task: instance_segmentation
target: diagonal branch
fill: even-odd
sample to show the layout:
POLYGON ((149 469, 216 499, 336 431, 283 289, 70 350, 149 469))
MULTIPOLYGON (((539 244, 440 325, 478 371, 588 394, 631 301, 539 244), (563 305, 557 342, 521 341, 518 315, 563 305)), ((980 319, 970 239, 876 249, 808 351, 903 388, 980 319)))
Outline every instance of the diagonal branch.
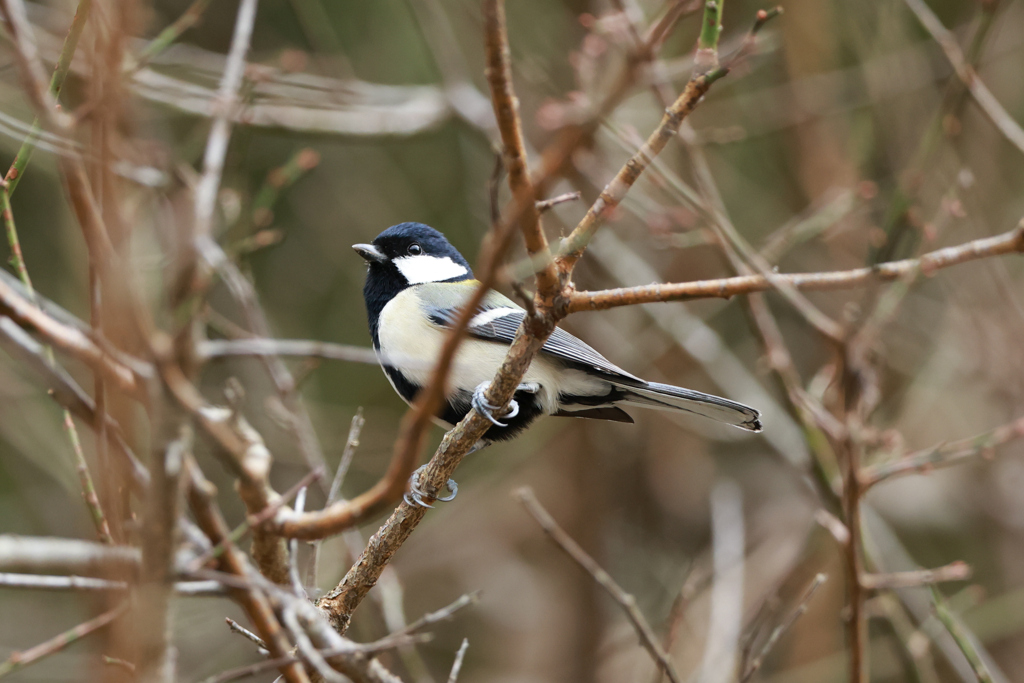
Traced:
POLYGON ((552 261, 540 217, 541 210, 535 205, 536 192, 529 173, 521 122, 518 110, 518 100, 513 90, 511 60, 507 34, 504 0, 488 0, 483 7, 487 62, 486 74, 491 92, 491 97, 503 144, 504 163, 513 197, 524 206, 520 220, 520 227, 529 254, 539 265, 536 272, 538 296, 554 298, 560 290, 558 273, 552 261))
POLYGON ((1015 420, 990 431, 968 438, 916 451, 894 461, 881 463, 865 468, 861 475, 865 489, 889 479, 916 473, 925 473, 934 469, 958 463, 992 451, 995 447, 1016 439, 1024 437, 1024 417, 1020 417, 1015 420))
POLYGON ((564 272, 571 271, 598 229, 621 202, 631 187, 671 139, 677 134, 684 119, 691 113, 714 82, 728 73, 726 69, 717 69, 707 74, 702 75, 688 82, 683 92, 666 111, 659 125, 640 149, 627 162, 606 186, 585 216, 568 237, 561 243, 560 254, 557 260, 559 268, 564 272))
POLYGON ((522 487, 513 494, 549 537, 578 564, 620 605, 639 636, 641 643, 655 661, 673 683, 679 683, 681 679, 668 655, 662 647, 652 628, 638 608, 635 597, 625 592, 610 575, 565 532, 541 505, 530 487, 522 487))
POLYGON ((256 15, 257 0, 242 0, 237 15, 230 49, 217 94, 215 112, 204 155, 202 177, 195 189, 194 234, 201 244, 210 239, 213 223, 217 192, 220 186, 233 121, 232 114, 238 99, 238 92, 245 70, 245 58, 248 51, 256 15))
POLYGON ((1024 153, 1024 129, 1014 120, 980 79, 960 48, 955 37, 941 22, 923 0, 903 0, 908 8, 913 12, 920 23, 932 36, 942 49, 958 77, 968 89, 977 104, 984 114, 1003 135, 1009 141, 1024 153))

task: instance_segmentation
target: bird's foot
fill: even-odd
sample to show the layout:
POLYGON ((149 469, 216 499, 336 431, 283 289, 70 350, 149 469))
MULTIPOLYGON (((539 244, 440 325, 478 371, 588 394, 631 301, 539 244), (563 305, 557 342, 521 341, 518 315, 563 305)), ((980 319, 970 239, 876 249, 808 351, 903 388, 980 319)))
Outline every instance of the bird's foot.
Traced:
MULTIPOLYGON (((483 382, 474 390, 471 402, 472 407, 481 415, 497 426, 505 427, 509 425, 496 419, 493 413, 501 407, 492 405, 485 399, 485 394, 491 382, 483 382)), ((540 392, 540 385, 536 383, 522 383, 517 386, 516 391, 534 394, 540 392)), ((508 411, 500 417, 507 419, 516 417, 519 413, 519 403, 513 398, 509 403, 508 411)))
POLYGON ((452 500, 456 497, 458 490, 458 484, 452 479, 448 479, 446 486, 450 492, 447 496, 437 497, 436 492, 431 492, 423 489, 420 484, 420 477, 428 465, 423 465, 414 471, 410 479, 409 490, 403 496, 404 501, 411 506, 416 507, 433 508, 429 501, 448 502, 452 500))
MULTIPOLYGON (((492 405, 485 399, 485 394, 490 385, 490 382, 483 382, 474 390, 471 402, 472 406, 479 414, 487 419, 493 424, 500 427, 507 427, 508 423, 502 422, 495 418, 493 412, 498 411, 501 407, 492 405)), ((502 417, 506 419, 513 418, 518 415, 519 409, 518 402, 513 399, 509 402, 508 410, 502 417)))

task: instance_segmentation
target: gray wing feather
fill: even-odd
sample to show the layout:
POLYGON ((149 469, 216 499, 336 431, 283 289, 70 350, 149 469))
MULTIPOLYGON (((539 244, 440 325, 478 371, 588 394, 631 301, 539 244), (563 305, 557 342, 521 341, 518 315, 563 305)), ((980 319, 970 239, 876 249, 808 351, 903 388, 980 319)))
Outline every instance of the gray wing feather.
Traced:
MULTIPOLYGON (((616 382, 631 386, 643 386, 645 382, 616 366, 587 344, 557 326, 542 348, 541 352, 571 364, 581 365, 613 378, 616 382)), ((495 305, 481 307, 481 312, 498 308, 513 308, 517 309, 478 325, 471 325, 468 330, 469 335, 478 339, 511 344, 517 331, 525 316, 525 311, 517 307, 512 301, 502 297, 505 301, 498 300, 494 301, 495 305)), ((430 318, 436 323, 447 327, 454 323, 454 317, 458 311, 450 309, 434 309, 430 311, 430 318)))

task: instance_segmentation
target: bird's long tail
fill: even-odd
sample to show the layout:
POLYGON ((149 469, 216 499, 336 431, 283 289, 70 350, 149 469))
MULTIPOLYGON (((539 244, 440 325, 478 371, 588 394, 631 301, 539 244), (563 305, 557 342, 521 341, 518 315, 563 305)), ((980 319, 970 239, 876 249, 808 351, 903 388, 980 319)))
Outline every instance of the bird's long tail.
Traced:
POLYGON ((696 414, 753 432, 760 432, 762 428, 760 414, 757 410, 743 404, 713 395, 661 383, 648 382, 641 386, 616 385, 627 394, 617 403, 662 410, 679 410, 696 414))

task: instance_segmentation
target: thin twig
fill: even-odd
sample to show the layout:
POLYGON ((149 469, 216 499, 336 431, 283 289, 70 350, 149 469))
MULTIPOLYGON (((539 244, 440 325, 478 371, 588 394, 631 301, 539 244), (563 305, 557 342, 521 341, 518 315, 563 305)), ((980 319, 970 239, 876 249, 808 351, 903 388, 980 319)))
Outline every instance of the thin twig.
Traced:
MULTIPOLYGON (((292 589, 298 597, 304 598, 308 597, 303 586, 299 571, 298 561, 299 547, 299 543, 298 539, 291 539, 288 544, 289 554, 289 576, 292 589)), ((297 513, 301 513, 305 508, 306 496, 308 487, 304 486, 299 489, 295 499, 295 503, 294 508, 297 513)))
MULTIPOLYGON (((632 186, 651 162, 677 133, 683 121, 696 107, 713 83, 725 75, 727 70, 717 69, 688 82, 683 92, 667 110, 660 123, 641 148, 629 160, 606 186, 580 223, 560 245, 558 261, 559 267, 563 272, 570 272, 597 230, 620 203, 632 186)), ((578 308, 573 309, 570 301, 570 310, 583 310, 578 308)))
POLYGON ((130 602, 124 602, 118 606, 88 621, 82 623, 52 638, 29 649, 11 654, 5 662, 0 663, 0 677, 19 670, 59 651, 68 645, 96 631, 112 622, 128 609, 130 602))
POLYGON ((816 590, 828 579, 826 574, 818 573, 803 594, 797 606, 791 614, 772 631, 764 645, 756 656, 747 667, 740 679, 740 683, 745 683, 761 668, 767 656, 781 638, 795 623, 801 617, 805 614, 816 590))
POLYGON ((331 505, 338 499, 348 471, 354 458, 355 453, 358 448, 361 431, 365 423, 362 407, 361 406, 351 420, 350 428, 338 467, 328 493, 326 505, 331 505))
POLYGON ((135 69, 141 68, 157 55, 166 49, 172 44, 187 30, 197 23, 211 0, 194 0, 184 13, 170 25, 161 31, 139 54, 135 69))
MULTIPOLYGON (((45 348, 7 316, 0 316, 0 344, 20 366, 35 373, 50 396, 55 402, 88 425, 95 427, 97 414, 94 402, 62 366, 49 362, 45 348)), ((132 489, 137 493, 148 488, 150 479, 148 471, 139 461, 127 443, 119 423, 108 413, 105 417, 108 438, 123 458, 131 474, 132 489)))
POLYGON ((213 119, 204 155, 202 176, 195 189, 193 230, 197 240, 210 240, 216 203, 216 197, 220 184, 232 126, 231 114, 238 101, 238 93, 245 70, 245 64, 256 15, 257 0, 242 0, 239 6, 230 49, 217 93, 218 112, 213 119))
POLYGON ((560 204, 578 200, 581 198, 581 192, 577 191, 569 192, 544 200, 538 201, 537 200, 536 205, 538 212, 542 213, 550 209, 555 206, 560 204))
POLYGON ((981 655, 976 638, 950 609, 944 598, 935 586, 931 586, 930 590, 935 613, 939 620, 953 638, 971 666, 980 683, 993 683, 994 679, 986 663, 981 655))
POLYGON ((706 75, 719 67, 718 47, 722 29, 722 21, 724 0, 705 0, 694 63, 693 77, 695 78, 706 75))
POLYGON ((77 576, 89 576, 125 578, 136 576, 141 563, 141 555, 137 547, 113 546, 83 540, 48 537, 36 537, 12 535, 0 535, 0 571, 11 572, 71 574, 77 576))
POLYGON ((965 57, 955 37, 941 22, 923 0, 903 0, 921 24, 939 44, 958 77, 968 89, 981 110, 1006 139, 1024 153, 1024 129, 1014 120, 980 79, 974 69, 965 57))
MULTIPOLYGON (((58 97, 70 67, 79 39, 90 14, 91 0, 80 0, 64 43, 50 82, 50 91, 54 98, 58 97)), ((12 195, 24 174, 41 134, 41 127, 38 117, 33 122, 29 133, 19 149, 15 158, 4 177, 8 192, 12 195)))
POLYGON ((646 619, 637 607, 635 597, 625 592, 604 569, 596 563, 554 520, 540 504, 530 488, 524 487, 515 491, 514 495, 552 540, 593 578, 623 609, 638 635, 642 644, 673 683, 679 683, 681 679, 668 655, 663 649, 646 619))
POLYGON ((213 559, 219 558, 226 550, 230 546, 237 543, 249 530, 257 528, 269 521, 280 508, 285 505, 301 491, 323 474, 322 470, 316 470, 307 474, 287 491, 266 506, 258 514, 249 516, 240 524, 228 533, 222 541, 192 561, 191 566, 193 572, 213 559))
POLYGON ((469 642, 468 638, 464 638, 456 654, 448 679, 448 683, 456 683, 461 669, 466 652, 468 650, 469 642))
POLYGON ((971 566, 962 561, 956 561, 945 566, 932 569, 925 569, 877 574, 866 574, 861 577, 861 582, 866 590, 891 590, 929 585, 945 582, 962 581, 967 580, 972 574, 971 566))
POLYGON ((452 618, 456 612, 466 607, 478 603, 480 592, 474 592, 463 595, 448 605, 438 610, 424 615, 401 630, 396 632, 392 635, 396 636, 412 634, 422 629, 432 625, 452 618))
POLYGON ((711 588, 710 609, 707 625, 707 636, 701 664, 700 681, 707 683, 728 683, 734 679, 742 630, 745 562, 745 533, 742 492, 738 484, 727 478, 714 485, 710 497, 714 578, 711 588))
MULTIPOLYGON (((0 587, 34 590, 71 591, 127 591, 131 586, 129 582, 78 576, 61 576, 13 573, 0 573, 0 587)), ((211 581, 178 581, 172 587, 177 595, 197 597, 215 595, 219 596, 224 594, 223 588, 219 583, 211 581)))
POLYGON ((246 638, 264 650, 267 649, 265 641, 257 635, 229 617, 226 617, 225 620, 230 630, 239 634, 246 638))
POLYGON ((197 346, 197 352, 202 359, 212 359, 252 356, 261 357, 284 356, 312 357, 333 360, 376 365, 382 362, 399 367, 407 368, 429 369, 428 365, 415 359, 399 355, 379 354, 371 348, 312 340, 273 339, 267 338, 253 337, 241 339, 219 339, 202 341, 197 346))
POLYGON ((894 478, 911 474, 927 473, 934 469, 959 463, 992 452, 995 447, 1016 439, 1024 437, 1024 416, 988 432, 969 438, 938 445, 911 453, 901 458, 867 467, 862 474, 865 488, 869 488, 883 481, 894 478))

